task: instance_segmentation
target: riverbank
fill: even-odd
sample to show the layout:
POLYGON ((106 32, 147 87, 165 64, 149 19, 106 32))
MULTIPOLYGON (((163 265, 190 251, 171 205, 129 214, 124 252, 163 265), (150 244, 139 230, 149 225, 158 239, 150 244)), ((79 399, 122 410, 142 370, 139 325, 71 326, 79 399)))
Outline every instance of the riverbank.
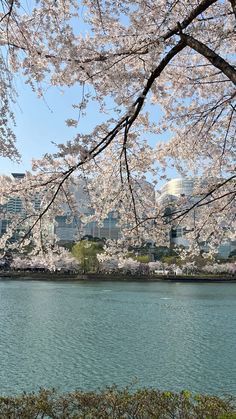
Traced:
POLYGON ((159 275, 139 275, 141 276, 133 275, 109 274, 94 273, 84 274, 72 273, 56 272, 47 272, 39 271, 41 272, 25 271, 0 271, 0 280, 32 280, 55 281, 106 281, 129 282, 231 282, 229 283, 236 282, 236 276, 222 275, 178 275, 167 275, 163 276, 159 275))

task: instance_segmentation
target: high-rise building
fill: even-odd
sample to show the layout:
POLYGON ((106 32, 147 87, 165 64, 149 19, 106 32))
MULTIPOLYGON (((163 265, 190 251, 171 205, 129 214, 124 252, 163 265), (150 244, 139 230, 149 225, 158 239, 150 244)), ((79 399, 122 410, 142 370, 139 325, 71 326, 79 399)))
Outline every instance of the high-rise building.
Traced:
MULTIPOLYGON (((19 216, 23 218, 27 213, 27 209, 24 207, 22 198, 19 192, 19 196, 14 196, 10 197, 6 204, 2 205, 0 209, 1 209, 0 220, 0 236, 6 233, 8 227, 12 222, 14 220, 15 216, 19 216)), ((11 240, 14 241, 19 238, 19 233, 25 232, 26 234, 28 228, 26 224, 19 223, 19 227, 13 233, 11 240)), ((41 201, 39 193, 35 192, 34 196, 32 199, 32 204, 35 210, 40 210, 41 201)), ((11 176, 15 182, 21 181, 25 178, 25 173, 12 173, 11 176)), ((44 227, 45 231, 46 231, 50 234, 54 233, 53 232, 51 223, 44 227)))
MULTIPOLYGON (((114 210, 109 212, 106 218, 100 223, 93 221, 83 224, 80 217, 70 217, 70 213, 69 208, 65 209, 69 216, 64 216, 56 217, 55 232, 61 242, 69 242, 78 240, 85 236, 96 237, 96 238, 117 240, 121 235, 121 231, 119 225, 119 218, 117 212, 114 210), (70 219, 71 223, 68 223, 68 219, 70 219)), ((72 189, 73 194, 76 200, 77 209, 81 215, 89 216, 93 216, 94 213, 90 206, 91 200, 84 180, 80 178, 72 189)), ((138 192, 145 193, 149 196, 150 202, 152 202, 154 208, 155 202, 155 191, 153 186, 148 182, 144 180, 140 180, 137 184, 136 188, 138 192)))
MULTIPOLYGON (((5 205, 1 206, 2 214, 0 220, 0 236, 1 236, 5 233, 6 233, 8 226, 10 223, 10 218, 15 214, 19 214, 21 213, 23 209, 22 204, 22 200, 18 197, 11 197, 5 205)), ((22 180, 26 174, 22 173, 12 173, 11 175, 15 181, 16 180, 22 180)))
POLYGON ((189 178, 177 178, 169 181, 162 187, 161 192, 160 190, 162 199, 167 195, 172 196, 178 197, 183 196, 191 196, 193 192, 194 182, 194 180, 189 178))
POLYGON ((69 206, 65 206, 65 215, 55 217, 55 233, 61 243, 77 241, 86 236, 109 239, 113 239, 117 240, 120 236, 120 232, 117 215, 114 211, 111 211, 103 221, 101 227, 97 221, 93 221, 86 223, 81 223, 82 216, 92 216, 94 212, 91 207, 91 202, 88 190, 86 186, 86 183, 82 178, 78 179, 75 185, 70 188, 76 201, 76 209, 81 216, 74 216, 71 212, 69 206))
MULTIPOLYGON (((77 217, 72 216, 72 217, 64 215, 55 217, 55 233, 61 243, 78 241, 83 237, 90 237, 104 239, 110 239, 117 240, 120 236, 120 229, 118 225, 118 219, 115 212, 110 212, 107 217, 103 221, 101 227, 97 221, 92 221, 86 224, 82 224, 80 219, 77 217)), ((88 212, 84 215, 93 215, 88 212)))
MULTIPOLYGON (((83 225, 79 217, 71 216, 68 206, 65 203, 65 211, 67 215, 56 216, 54 225, 52 231, 52 225, 49 226, 49 230, 53 233, 54 232, 58 237, 60 242, 72 242, 78 240, 84 236, 89 236, 101 238, 118 239, 120 234, 120 230, 117 224, 118 220, 116 213, 114 211, 109 213, 107 218, 104 219, 102 226, 99 226, 97 222, 93 221, 83 225)), ((0 217, 0 236, 6 233, 8 225, 11 223, 11 219, 14 218, 14 215, 21 215, 26 211, 23 207, 22 200, 20 196, 9 197, 8 202, 1 207, 2 213, 0 217)), ((90 202, 89 195, 86 190, 83 180, 81 180, 74 186, 72 191, 76 199, 77 209, 80 214, 88 215, 92 215, 93 213, 90 207, 90 202)), ((36 192, 34 200, 34 205, 35 209, 40 210, 41 201, 39 193, 36 192)), ((25 177, 25 173, 12 173, 12 176, 15 181, 21 180, 25 177)), ((13 240, 17 238, 17 233, 12 236, 13 240)))
MULTIPOLYGON (((167 213, 171 214, 171 210, 175 211, 174 207, 177 200, 182 197, 187 199, 185 201, 185 206, 189 207, 197 201, 198 201, 199 197, 194 195, 194 187, 196 183, 196 180, 192 178, 177 178, 171 180, 164 185, 160 191, 157 198, 157 202, 163 206, 167 209, 167 213)), ((189 241, 186 236, 187 230, 186 225, 182 222, 174 223, 173 221, 170 228, 170 244, 179 246, 189 247, 189 241)), ((219 256, 223 258, 227 258, 232 250, 236 249, 236 241, 231 241, 229 240, 219 245, 218 252, 219 256)), ((194 229, 195 221, 199 215, 196 207, 191 213, 192 224, 194 229)), ((204 180, 202 180, 200 184, 204 184, 204 180)), ((205 249, 207 249, 207 244, 205 244, 205 249)))

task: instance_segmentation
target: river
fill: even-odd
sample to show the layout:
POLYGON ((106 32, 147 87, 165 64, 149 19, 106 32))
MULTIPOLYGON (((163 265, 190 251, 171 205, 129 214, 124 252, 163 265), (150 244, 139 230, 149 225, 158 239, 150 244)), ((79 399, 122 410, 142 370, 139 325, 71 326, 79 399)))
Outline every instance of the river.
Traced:
POLYGON ((1 280, 0 285, 0 374, 1 394, 13 394, 25 391, 37 391, 39 387, 56 388, 60 391, 101 389, 108 385, 116 384, 123 387, 129 385, 134 388, 143 386, 178 391, 186 389, 196 392, 203 392, 219 394, 229 393, 236 394, 236 284, 228 283, 196 283, 81 282, 13 281, 1 280))

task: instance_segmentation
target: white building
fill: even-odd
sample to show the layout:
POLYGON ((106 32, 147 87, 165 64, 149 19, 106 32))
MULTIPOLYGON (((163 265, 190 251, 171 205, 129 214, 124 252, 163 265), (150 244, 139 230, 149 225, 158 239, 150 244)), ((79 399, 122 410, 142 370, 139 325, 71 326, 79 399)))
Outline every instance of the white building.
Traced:
MULTIPOLYGON (((159 195, 157 199, 157 202, 166 208, 167 215, 173 211, 177 200, 182 197, 187 198, 187 202, 193 202, 193 196, 194 180, 190 178, 177 178, 169 181, 163 186, 159 192, 159 195)), ((170 230, 170 243, 179 246, 183 246, 188 247, 189 243, 185 235, 185 226, 178 223, 177 225, 172 224, 170 230)), ((195 216, 195 214, 192 215, 195 216)))
MULTIPOLYGON (((157 201, 158 202, 166 207, 171 213, 171 207, 173 208, 176 201, 180 198, 186 198, 187 202, 187 206, 193 204, 200 198, 193 195, 194 191, 194 187, 196 182, 194 178, 177 178, 171 180, 164 185, 160 191, 157 201)), ((172 224, 170 231, 170 243, 179 246, 189 247, 189 242, 186 237, 186 228, 183 224, 177 223, 179 224, 172 224)), ((227 258, 230 254, 236 247, 236 240, 222 243, 218 248, 218 252, 219 256, 223 258, 227 258)), ((197 209, 194 209, 192 212, 193 227, 194 225, 194 220, 198 215, 197 209)))
POLYGON ((160 192, 161 194, 161 198, 164 199, 166 195, 171 196, 177 197, 184 196, 192 196, 194 184, 194 180, 189 178, 183 179, 185 178, 177 178, 169 181, 162 187, 160 192))

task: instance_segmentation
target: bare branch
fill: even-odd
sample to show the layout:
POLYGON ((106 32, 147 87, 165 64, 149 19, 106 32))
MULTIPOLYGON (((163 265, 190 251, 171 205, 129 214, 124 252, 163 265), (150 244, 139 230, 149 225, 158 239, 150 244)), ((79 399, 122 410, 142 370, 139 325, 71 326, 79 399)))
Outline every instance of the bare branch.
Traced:
POLYGON ((13 10, 14 0, 12 0, 8 3, 10 3, 10 5, 9 9, 6 14, 2 16, 0 20, 0 24, 5 18, 8 18, 9 19, 11 15, 13 10))
POLYGON ((172 218, 171 217, 171 221, 173 221, 187 214, 195 208, 208 205, 210 203, 223 198, 223 197, 228 195, 235 194, 235 191, 231 191, 219 197, 214 198, 210 201, 206 201, 207 198, 213 195, 214 191, 215 192, 231 181, 236 178, 236 175, 232 175, 231 177, 222 182, 218 184, 207 193, 199 200, 183 211, 181 210, 176 211, 169 214, 171 216, 176 214, 179 213, 178 217, 172 218))

